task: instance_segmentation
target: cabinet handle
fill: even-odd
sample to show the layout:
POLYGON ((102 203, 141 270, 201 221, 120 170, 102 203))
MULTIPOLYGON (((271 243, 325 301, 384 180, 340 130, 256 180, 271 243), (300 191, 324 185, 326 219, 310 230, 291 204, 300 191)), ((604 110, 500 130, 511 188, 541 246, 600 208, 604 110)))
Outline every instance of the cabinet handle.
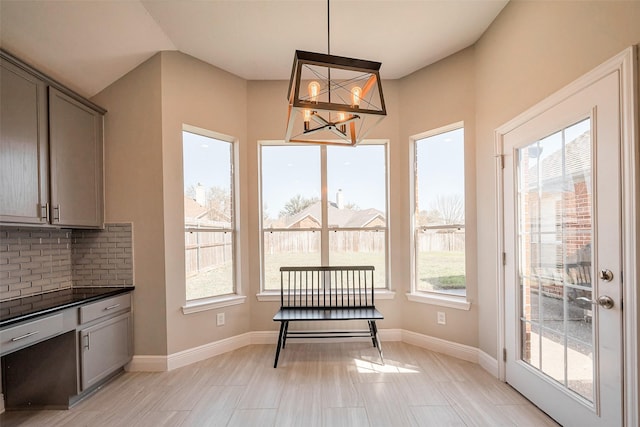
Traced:
POLYGON ((30 332, 21 336, 15 337, 10 340, 13 342, 15 342, 29 337, 35 335, 39 333, 39 331, 32 331, 34 332, 30 332))
POLYGON ((61 211, 60 204, 57 204, 54 208, 54 216, 53 220, 59 222, 60 222, 61 211), (55 215, 55 212, 57 212, 57 215, 55 215))
POLYGON ((104 309, 105 311, 114 309, 120 306, 121 304, 119 303, 117 304, 116 304, 109 306, 104 309))
POLYGON ((86 339, 86 345, 83 347, 86 348, 88 351, 90 348, 90 335, 88 334, 84 336, 86 339))
POLYGON ((41 206, 41 219, 48 223, 49 221, 49 203, 44 204, 46 205, 41 206))

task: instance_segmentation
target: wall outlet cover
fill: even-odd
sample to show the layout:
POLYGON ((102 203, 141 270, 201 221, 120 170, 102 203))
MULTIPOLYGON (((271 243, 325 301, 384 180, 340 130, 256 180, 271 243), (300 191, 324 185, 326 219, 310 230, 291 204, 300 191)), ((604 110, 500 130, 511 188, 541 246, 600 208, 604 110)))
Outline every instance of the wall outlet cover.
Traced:
POLYGON ((225 323, 225 314, 223 313, 218 313, 216 317, 216 322, 217 326, 223 326, 225 323))

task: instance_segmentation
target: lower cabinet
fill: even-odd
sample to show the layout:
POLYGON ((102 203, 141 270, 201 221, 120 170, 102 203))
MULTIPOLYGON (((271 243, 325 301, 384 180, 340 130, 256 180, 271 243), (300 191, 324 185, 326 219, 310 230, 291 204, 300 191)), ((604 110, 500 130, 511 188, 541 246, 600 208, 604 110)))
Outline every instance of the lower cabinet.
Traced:
POLYGON ((2 386, 0 390, 4 395, 6 410, 33 409, 59 409, 68 408, 90 394, 102 384, 122 371, 133 355, 133 338, 131 300, 131 293, 127 292, 37 318, 0 330, 0 356, 2 386))
POLYGON ((131 323, 131 314, 129 312, 101 322, 85 329, 79 331, 81 351, 80 352, 81 390, 85 390, 109 376, 130 361, 132 356, 131 323))

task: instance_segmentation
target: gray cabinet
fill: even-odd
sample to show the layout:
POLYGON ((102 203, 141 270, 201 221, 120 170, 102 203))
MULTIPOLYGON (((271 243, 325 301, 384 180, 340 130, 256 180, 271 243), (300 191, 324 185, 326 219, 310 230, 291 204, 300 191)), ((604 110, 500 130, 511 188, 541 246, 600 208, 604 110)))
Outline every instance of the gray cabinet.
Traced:
POLYGON ((104 217, 103 174, 103 110, 4 52, 0 53, 0 223, 17 224, 50 224, 58 226, 88 228, 99 228, 103 226, 104 217))
POLYGON ((86 390, 95 384, 106 378, 130 361, 132 356, 131 345, 131 316, 128 312, 121 315, 101 322, 94 326, 80 330, 81 353, 80 357, 81 375, 81 390, 86 390))
POLYGON ((88 395, 111 378, 120 373, 133 356, 132 299, 131 292, 126 292, 69 308, 0 329, 0 356, 5 407, 9 409, 35 408, 46 409, 57 409, 68 408, 88 395))
POLYGON ((82 306, 79 311, 80 325, 79 329, 81 391, 86 390, 116 372, 123 366, 130 361, 133 355, 132 346, 131 301, 131 294, 124 294, 82 306))
POLYGON ((57 225, 88 227, 98 227, 103 225, 103 174, 102 115, 56 89, 49 86, 49 127, 52 222, 57 225))
POLYGON ((42 81, 0 57, 0 222, 13 222, 37 224, 47 224, 48 182, 48 143, 46 105, 46 84, 42 81))

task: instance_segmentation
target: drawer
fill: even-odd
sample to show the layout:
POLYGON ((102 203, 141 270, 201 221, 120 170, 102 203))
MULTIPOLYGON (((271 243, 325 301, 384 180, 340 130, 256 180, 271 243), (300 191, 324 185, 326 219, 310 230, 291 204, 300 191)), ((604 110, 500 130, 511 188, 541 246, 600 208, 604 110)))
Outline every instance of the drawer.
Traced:
POLYGON ((55 315, 33 321, 8 328, 0 331, 0 353, 3 355, 35 343, 60 334, 63 332, 63 314, 61 313, 55 315))
POLYGON ((124 311, 124 310, 129 311, 131 306, 131 301, 130 294, 125 294, 102 300, 80 307, 80 323, 82 324, 87 323, 96 319, 113 314, 124 311))

